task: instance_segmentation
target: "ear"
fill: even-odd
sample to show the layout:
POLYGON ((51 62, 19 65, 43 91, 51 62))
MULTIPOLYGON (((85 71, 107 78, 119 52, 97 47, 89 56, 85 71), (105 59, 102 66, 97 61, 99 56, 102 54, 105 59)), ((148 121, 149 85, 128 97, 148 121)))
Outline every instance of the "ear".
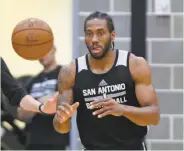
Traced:
POLYGON ((112 31, 111 34, 111 41, 114 41, 116 37, 116 35, 115 31, 112 31))

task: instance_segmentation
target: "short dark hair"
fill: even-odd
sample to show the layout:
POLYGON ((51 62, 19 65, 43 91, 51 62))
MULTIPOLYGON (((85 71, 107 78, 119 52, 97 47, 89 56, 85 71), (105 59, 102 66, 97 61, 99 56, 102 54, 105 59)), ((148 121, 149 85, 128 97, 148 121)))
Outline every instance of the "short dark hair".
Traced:
POLYGON ((110 17, 107 13, 103 13, 98 11, 97 11, 93 13, 92 13, 85 19, 84 26, 84 32, 86 28, 86 25, 87 21, 97 18, 95 19, 102 19, 106 20, 109 31, 110 32, 114 31, 115 30, 114 27, 113 21, 111 17, 111 15, 110 17))
MULTIPOLYGON (((86 29, 86 25, 87 21, 94 19, 102 19, 106 20, 109 32, 111 33, 112 32, 115 30, 113 21, 111 17, 111 15, 110 17, 107 13, 103 13, 99 11, 97 11, 92 13, 85 19, 84 26, 84 32, 86 29)), ((112 47, 114 50, 114 42, 112 42, 112 47)))

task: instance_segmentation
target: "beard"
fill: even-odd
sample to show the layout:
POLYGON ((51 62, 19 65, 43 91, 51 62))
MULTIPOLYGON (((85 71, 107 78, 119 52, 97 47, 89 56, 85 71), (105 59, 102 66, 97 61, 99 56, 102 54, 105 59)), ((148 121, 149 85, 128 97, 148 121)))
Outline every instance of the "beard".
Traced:
POLYGON ((100 55, 99 56, 92 53, 90 47, 87 45, 88 50, 91 56, 95 59, 99 60, 103 59, 110 49, 111 47, 111 36, 105 45, 104 44, 104 49, 102 50, 102 54, 100 55))

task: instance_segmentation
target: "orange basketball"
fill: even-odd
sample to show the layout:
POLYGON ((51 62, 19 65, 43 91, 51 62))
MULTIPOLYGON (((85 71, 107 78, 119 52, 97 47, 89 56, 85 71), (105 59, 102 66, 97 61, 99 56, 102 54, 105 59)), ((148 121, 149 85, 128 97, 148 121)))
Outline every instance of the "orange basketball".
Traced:
POLYGON ((23 58, 29 60, 37 60, 43 57, 44 56, 52 49, 53 45, 53 41, 54 37, 51 29, 47 23, 42 20, 35 18, 30 18, 26 19, 17 24, 13 31, 12 36, 12 45, 16 53, 23 58))

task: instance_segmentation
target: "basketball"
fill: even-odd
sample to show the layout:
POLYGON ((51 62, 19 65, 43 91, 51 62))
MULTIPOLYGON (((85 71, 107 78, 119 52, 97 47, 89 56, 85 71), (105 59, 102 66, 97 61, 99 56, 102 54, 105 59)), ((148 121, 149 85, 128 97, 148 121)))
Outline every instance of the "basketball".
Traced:
POLYGON ((29 60, 38 60, 44 56, 52 49, 53 45, 53 41, 54 37, 51 29, 48 24, 44 21, 36 18, 28 18, 18 23, 13 30, 12 35, 12 44, 13 48, 18 55, 23 58, 29 60))

